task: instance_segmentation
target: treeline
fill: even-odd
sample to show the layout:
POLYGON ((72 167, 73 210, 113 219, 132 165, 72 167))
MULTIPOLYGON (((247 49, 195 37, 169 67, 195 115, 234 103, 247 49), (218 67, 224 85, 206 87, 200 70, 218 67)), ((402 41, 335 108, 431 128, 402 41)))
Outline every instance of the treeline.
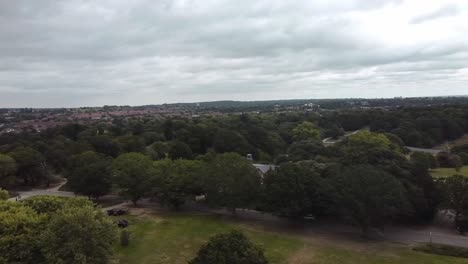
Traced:
POLYGON ((334 113, 332 120, 336 120, 343 129, 348 131, 360 129, 368 126, 371 131, 392 133, 400 138, 406 146, 419 147, 432 147, 463 136, 468 130, 468 107, 464 106, 441 106, 438 107, 404 108, 388 111, 378 110, 342 112, 334 113))

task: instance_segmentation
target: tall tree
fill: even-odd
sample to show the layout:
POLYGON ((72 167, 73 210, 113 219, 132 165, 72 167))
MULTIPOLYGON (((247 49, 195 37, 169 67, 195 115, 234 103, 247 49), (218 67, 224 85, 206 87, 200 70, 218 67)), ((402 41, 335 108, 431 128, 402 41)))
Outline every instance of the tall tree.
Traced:
POLYGON ((468 178, 460 175, 455 175, 446 178, 444 186, 445 192, 445 202, 447 206, 455 212, 455 220, 458 220, 464 213, 468 211, 468 178))
POLYGON ((17 149, 10 154, 15 159, 17 166, 18 171, 17 172, 18 176, 21 177, 26 185, 31 184, 35 185, 41 180, 45 178, 46 174, 45 167, 45 159, 43 155, 39 152, 31 148, 27 147, 23 147, 17 149))
POLYGON ((2 187, 4 188, 10 185, 14 182, 15 178, 16 168, 16 163, 14 159, 8 155, 2 154, 0 154, 0 188, 2 187))
POLYGON ((308 162, 294 163, 290 162, 282 165, 274 171, 271 171, 265 175, 264 179, 265 209, 271 212, 281 215, 285 215, 293 218, 306 216, 307 214, 319 215, 324 213, 325 209, 331 205, 331 188, 328 183, 320 175, 313 163, 308 162))
POLYGON ((93 152, 84 152, 84 153, 74 156, 72 160, 72 164, 68 177, 68 183, 71 189, 76 193, 86 195, 95 199, 97 199, 109 192, 112 186, 111 159, 104 156, 104 155, 93 152))
POLYGON ((306 121, 296 126, 293 130, 293 136, 296 141, 299 140, 319 140, 320 138, 320 131, 317 126, 314 123, 306 121))
POLYGON ((351 167, 344 168, 338 177, 334 179, 335 191, 337 195, 336 204, 339 212, 353 223, 359 225, 364 235, 367 233, 368 228, 372 226, 379 227, 383 227, 385 220, 407 209, 407 202, 402 185, 395 177, 374 167, 367 165, 359 165, 351 167))
POLYGON ((192 199, 197 195, 201 194, 202 190, 201 181, 206 169, 205 163, 201 161, 187 160, 178 159, 173 161, 167 159, 165 160, 157 161, 154 163, 155 171, 155 178, 153 190, 155 197, 162 203, 177 208, 184 204, 187 200, 192 199))
POLYGON ((115 227, 111 220, 104 215, 103 212, 96 210, 92 207, 73 208, 66 208, 56 214, 52 215, 50 222, 42 235, 41 248, 47 263, 70 263, 93 264, 108 264, 112 256, 113 250, 112 244, 116 239, 116 232, 115 227))
POLYGON ((235 153, 225 153, 216 156, 209 165, 209 171, 205 180, 204 185, 207 195, 208 201, 214 205, 227 207, 235 213, 236 208, 246 207, 253 204, 254 201, 258 199, 258 195, 260 191, 260 183, 261 179, 260 175, 252 164, 245 158, 235 153))
POLYGON ((140 153, 127 153, 121 155, 113 161, 112 166, 116 181, 123 194, 131 199, 136 206, 138 200, 148 195, 151 188, 150 184, 153 171, 153 166, 150 158, 140 153))

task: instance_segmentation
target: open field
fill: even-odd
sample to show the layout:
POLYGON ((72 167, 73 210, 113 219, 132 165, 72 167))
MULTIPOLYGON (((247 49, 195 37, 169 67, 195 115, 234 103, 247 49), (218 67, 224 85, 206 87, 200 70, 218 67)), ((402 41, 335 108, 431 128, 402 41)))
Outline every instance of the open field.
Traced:
POLYGON ((254 242, 264 247, 268 258, 272 264, 288 263, 293 264, 347 264, 395 264, 400 263, 423 264, 439 264, 448 263, 457 264, 468 263, 468 259, 456 258, 433 255, 412 251, 410 248, 392 244, 382 243, 361 243, 357 246, 351 246, 336 240, 336 246, 332 246, 328 243, 321 243, 319 239, 312 237, 306 239, 277 233, 267 232, 253 226, 229 222, 213 216, 187 215, 166 215, 160 216, 147 215, 136 217, 125 217, 131 221, 129 229, 131 236, 130 246, 126 248, 116 246, 116 259, 114 263, 127 264, 184 264, 193 257, 200 246, 207 241, 209 237, 217 233, 235 229, 243 230, 254 242))
POLYGON ((459 172, 452 168, 438 168, 431 171, 431 175, 434 177, 446 177, 458 174, 460 175, 467 176, 468 178, 468 166, 464 166, 459 172))

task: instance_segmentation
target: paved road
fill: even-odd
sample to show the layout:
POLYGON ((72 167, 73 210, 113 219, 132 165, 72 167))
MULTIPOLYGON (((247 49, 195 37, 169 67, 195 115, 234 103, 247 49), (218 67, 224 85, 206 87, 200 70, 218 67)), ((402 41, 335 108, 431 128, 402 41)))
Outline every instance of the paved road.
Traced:
MULTIPOLYGON (((255 223, 273 231, 285 232, 306 237, 309 236, 313 237, 315 236, 332 237, 335 239, 344 239, 355 240, 360 238, 360 230, 352 226, 343 224, 335 220, 305 221, 301 223, 289 221, 289 220, 252 210, 238 210, 234 218, 229 210, 217 209, 213 209, 195 204, 190 206, 192 210, 216 214, 227 218, 248 223, 255 223)), ((448 226, 444 224, 436 223, 432 225, 422 226, 388 226, 383 233, 375 230, 371 232, 369 236, 372 240, 379 241, 387 241, 409 245, 420 243, 429 242, 430 238, 430 234, 432 234, 432 242, 463 247, 468 247, 468 237, 460 235, 455 231, 450 222, 448 226)))
POLYGON ((35 189, 28 191, 22 191, 18 192, 19 196, 8 199, 11 201, 16 201, 18 197, 19 199, 24 199, 37 196, 43 196, 48 195, 52 196, 71 197, 75 197, 75 195, 73 192, 59 191, 60 187, 61 187, 66 184, 66 180, 58 185, 48 189, 35 189))
MULTIPOLYGON (((276 231, 286 232, 304 236, 329 236, 355 239, 360 236, 358 228, 332 221, 312 221, 301 223, 293 222, 268 214, 252 210, 237 210, 236 220, 245 222, 258 224, 276 231)), ((385 233, 376 232, 372 234, 373 239, 388 241, 405 244, 412 244, 429 241, 432 234, 432 242, 464 247, 468 247, 468 237, 459 235, 451 226, 447 226, 448 221, 444 224, 438 223, 433 225, 408 227, 409 226, 394 226, 386 227, 385 233)), ((48 195, 66 197, 76 197, 73 192, 58 191, 59 188, 67 182, 65 182, 55 187, 49 189, 25 191, 19 193, 22 199, 38 196, 48 195)), ((198 204, 191 204, 186 207, 190 210, 214 214, 230 218, 232 213, 226 210, 218 209, 214 209, 198 204)), ((122 203, 104 209, 121 207, 130 204, 122 203)), ((10 198, 10 200, 15 202, 16 198, 10 198)), ((439 218, 444 218, 442 214, 439 218)))

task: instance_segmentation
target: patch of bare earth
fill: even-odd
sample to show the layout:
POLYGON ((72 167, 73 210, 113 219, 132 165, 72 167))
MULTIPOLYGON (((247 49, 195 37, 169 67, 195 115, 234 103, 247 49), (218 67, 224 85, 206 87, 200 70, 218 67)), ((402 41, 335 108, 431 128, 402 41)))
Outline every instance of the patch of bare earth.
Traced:
POLYGON ((309 264, 313 263, 314 253, 313 247, 312 249, 311 247, 305 245, 303 248, 295 252, 288 260, 288 264, 309 264))

